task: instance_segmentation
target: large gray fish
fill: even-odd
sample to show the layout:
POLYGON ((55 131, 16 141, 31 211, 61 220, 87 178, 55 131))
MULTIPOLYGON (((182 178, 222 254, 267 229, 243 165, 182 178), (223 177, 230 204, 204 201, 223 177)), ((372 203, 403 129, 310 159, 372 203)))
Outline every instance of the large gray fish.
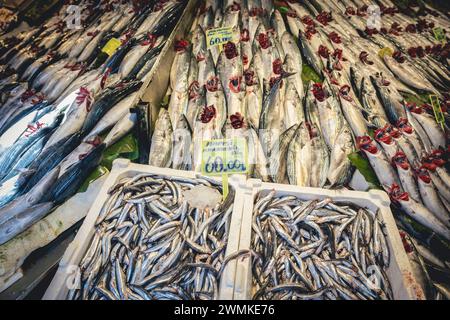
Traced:
POLYGON ((388 123, 389 121, 383 107, 378 99, 376 92, 371 81, 367 77, 363 77, 362 82, 361 80, 360 95, 361 103, 367 115, 368 122, 377 127, 382 127, 388 123))
POLYGON ((425 206, 409 197, 408 193, 400 191, 399 185, 394 184, 389 190, 391 199, 399 203, 403 210, 413 219, 431 230, 432 230, 445 239, 450 241, 450 229, 437 218, 432 212, 428 210, 425 206))
POLYGON ((172 164, 172 168, 182 170, 189 170, 192 166, 192 132, 186 117, 182 115, 177 123, 173 132, 173 141, 172 164))
POLYGON ((132 130, 136 126, 137 120, 137 116, 136 112, 128 112, 113 126, 111 130, 105 138, 103 142, 105 144, 106 148, 112 146, 132 130))
POLYGON ((289 146, 292 141, 296 135, 298 127, 298 125, 294 125, 288 129, 280 135, 278 139, 274 144, 270 152, 270 155, 268 159, 269 165, 269 173, 271 177, 273 182, 278 183, 285 183, 287 180, 287 155, 289 151, 289 146))
POLYGON ((312 145, 309 131, 304 121, 299 127, 296 134, 289 145, 289 148, 287 158, 287 171, 289 182, 290 184, 305 187, 310 186, 310 181, 312 161, 312 145))
POLYGON ((0 225, 4 224, 8 220, 12 219, 21 213, 35 205, 41 202, 41 201, 46 195, 51 186, 54 184, 58 177, 59 173, 59 166, 53 170, 38 183, 27 193, 15 199, 4 206, 0 210, 0 225))
POLYGON ((153 134, 151 144, 149 164, 153 166, 162 167, 169 167, 171 163, 173 146, 172 141, 173 129, 172 124, 169 113, 166 109, 161 109, 157 120, 155 126, 155 130, 153 134))
POLYGON ((263 94, 261 86, 259 82, 258 76, 253 64, 244 72, 244 77, 246 86, 245 101, 245 107, 247 111, 247 115, 249 123, 255 128, 259 128, 259 123, 261 114, 261 110, 263 103, 263 94))
POLYGON ((333 148, 331 148, 330 159, 330 163, 328 172, 327 177, 330 187, 337 187, 344 186, 350 181, 353 172, 353 168, 350 160, 349 155, 355 151, 355 147, 352 133, 350 128, 347 124, 342 127, 335 140, 333 148))
POLYGON ((233 42, 229 42, 224 46, 224 50, 220 54, 217 63, 217 70, 224 92, 228 110, 228 114, 232 114, 239 113, 246 116, 246 113, 244 109, 245 85, 243 78, 243 71, 242 59, 239 46, 236 46, 233 42))
POLYGON ((284 85, 282 88, 282 78, 276 80, 263 102, 259 124, 260 136, 261 142, 265 150, 267 156, 270 156, 270 151, 281 133, 282 128, 281 124, 283 107, 284 93, 284 85))
POLYGON ((359 149, 363 150, 376 174, 381 184, 385 189, 388 188, 394 184, 401 186, 400 181, 397 174, 392 167, 390 161, 383 152, 379 145, 368 136, 364 136, 360 137, 356 137, 356 142, 359 149))
POLYGON ((180 114, 185 114, 188 103, 189 95, 188 96, 189 80, 189 73, 191 58, 191 48, 187 45, 181 45, 177 48, 177 52, 170 73, 170 83, 172 91, 170 99, 168 111, 169 111, 171 122, 176 124, 180 114))
POLYGON ((402 64, 400 64, 392 57, 386 54, 383 59, 385 63, 392 72, 404 83, 410 87, 418 90, 424 92, 436 93, 440 95, 438 91, 425 77, 421 77, 419 72, 417 72, 417 68, 408 61, 406 61, 402 64))
POLYGON ((35 223, 47 215, 51 210, 54 206, 54 204, 50 202, 35 205, 26 209, 2 224, 0 224, 0 245, 4 244, 26 230, 35 223))
POLYGON ((258 134, 254 127, 250 126, 247 132, 248 136, 247 138, 249 166, 249 174, 264 181, 269 181, 269 174, 268 163, 265 155, 264 150, 259 139, 258 134))
POLYGON ((370 79, 377 93, 379 100, 384 107, 385 113, 391 123, 396 123, 401 118, 406 118, 406 113, 403 106, 403 97, 399 93, 391 82, 386 79, 381 75, 374 76, 370 76, 370 79))

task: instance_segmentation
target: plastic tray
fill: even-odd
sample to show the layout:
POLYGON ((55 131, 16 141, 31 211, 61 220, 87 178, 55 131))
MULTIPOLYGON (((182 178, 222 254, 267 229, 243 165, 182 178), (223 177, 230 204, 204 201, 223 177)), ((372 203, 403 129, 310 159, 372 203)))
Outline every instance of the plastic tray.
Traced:
MULTIPOLYGON (((305 200, 330 198, 339 203, 351 203, 368 209, 374 211, 379 210, 379 213, 383 220, 387 234, 387 240, 390 251, 390 263, 386 273, 392 286, 393 294, 395 300, 409 300, 424 299, 424 295, 422 290, 418 285, 413 276, 411 266, 401 241, 400 236, 390 209, 390 200, 385 192, 373 190, 369 192, 365 192, 342 190, 329 190, 313 188, 305 188, 288 185, 265 183, 255 179, 251 179, 247 181, 242 219, 240 246, 239 250, 250 249, 251 244, 253 207, 255 198, 260 191, 270 191, 275 190, 277 196, 288 195, 294 195, 305 200)), ((250 265, 251 261, 248 257, 238 260, 237 265, 235 287, 233 299, 252 299, 252 274, 250 265)))
MULTIPOLYGON (((74 240, 67 249, 60 263, 57 271, 52 281, 43 298, 45 300, 58 300, 65 299, 69 290, 67 284, 72 282, 76 273, 79 264, 90 244, 95 230, 95 223, 100 212, 108 196, 108 190, 120 180, 127 177, 132 177, 144 173, 163 175, 174 177, 196 178, 201 175, 194 172, 174 170, 143 165, 133 164, 128 160, 123 159, 119 159, 114 162, 112 171, 102 187, 84 222, 74 240)), ((245 187, 246 180, 243 176, 234 175, 229 178, 229 185, 235 189, 235 195, 233 212, 231 217, 231 221, 225 257, 237 251, 239 247, 243 202, 243 194, 240 190, 241 187, 245 187)), ((232 260, 225 268, 220 282, 219 293, 219 299, 232 299, 233 294, 236 269, 236 260, 232 260)))

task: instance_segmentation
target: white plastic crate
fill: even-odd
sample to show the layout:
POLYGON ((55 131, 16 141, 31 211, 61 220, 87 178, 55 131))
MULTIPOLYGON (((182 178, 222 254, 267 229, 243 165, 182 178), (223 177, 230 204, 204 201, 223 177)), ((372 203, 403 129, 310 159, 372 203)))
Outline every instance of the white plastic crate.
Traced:
MULTIPOLYGON (((108 193, 109 189, 122 179, 128 177, 132 177, 144 173, 163 175, 170 177, 196 178, 201 175, 194 172, 160 168, 144 165, 132 164, 129 160, 119 159, 114 162, 112 170, 108 178, 105 182, 74 240, 68 247, 61 261, 60 261, 58 270, 44 296, 43 299, 48 300, 58 300, 65 299, 69 290, 67 283, 71 282, 77 269, 76 268, 85 254, 89 246, 94 235, 95 227, 95 223, 102 208, 108 197, 108 193)), ((243 205, 243 192, 239 189, 245 186, 246 181, 244 176, 233 175, 229 179, 229 183, 230 187, 234 188, 235 194, 234 204, 225 256, 226 257, 238 250, 239 244, 243 205)), ((236 270, 236 260, 232 260, 227 265, 223 273, 220 281, 219 294, 219 299, 232 299, 233 293, 236 270)))
MULTIPOLYGON (((301 199, 306 200, 331 198, 335 203, 351 203, 368 209, 372 211, 379 210, 379 213, 385 225, 385 229, 387 233, 387 241, 390 251, 390 264, 386 272, 392 287, 394 299, 399 300, 409 300, 424 299, 424 295, 422 290, 414 278, 409 260, 403 247, 400 236, 390 209, 390 200, 386 193, 381 191, 373 190, 366 192, 343 190, 330 190, 314 188, 305 188, 288 185, 265 183, 255 179, 251 179, 247 181, 242 219, 241 236, 239 250, 251 249, 252 224, 252 220, 254 201, 257 195, 260 191, 265 192, 276 191, 276 196, 290 195, 294 195, 301 199)), ((233 298, 237 300, 246 299, 251 299, 253 295, 253 291, 251 261, 249 257, 238 259, 237 266, 234 295, 233 298)))

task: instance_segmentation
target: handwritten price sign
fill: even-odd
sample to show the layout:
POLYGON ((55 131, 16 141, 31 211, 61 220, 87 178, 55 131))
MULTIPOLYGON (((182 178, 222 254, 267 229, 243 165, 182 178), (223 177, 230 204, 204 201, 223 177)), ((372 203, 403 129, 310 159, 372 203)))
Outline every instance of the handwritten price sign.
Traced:
POLYGON ((202 146, 202 164, 201 166, 202 174, 211 176, 215 175, 232 174, 242 174, 247 173, 248 167, 248 157, 246 140, 242 138, 235 138, 231 139, 220 139, 203 141, 202 146))
POLYGON ((225 44, 230 41, 234 41, 234 37, 233 28, 231 27, 222 27, 224 28, 219 28, 209 29, 206 33, 207 46, 209 50, 212 47, 219 46, 220 49, 222 49, 224 44, 225 44))

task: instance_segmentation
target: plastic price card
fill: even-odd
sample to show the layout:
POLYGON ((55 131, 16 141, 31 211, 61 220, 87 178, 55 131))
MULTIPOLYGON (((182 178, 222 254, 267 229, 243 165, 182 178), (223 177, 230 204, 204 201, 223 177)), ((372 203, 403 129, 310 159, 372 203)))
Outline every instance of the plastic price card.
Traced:
POLYGON ((120 47, 122 43, 119 39, 115 38, 111 38, 102 49, 102 53, 103 52, 109 55, 107 56, 112 56, 119 47, 120 47))
POLYGON ((221 51, 223 49, 223 45, 230 41, 234 41, 234 37, 233 28, 231 27, 225 27, 221 28, 216 28, 207 30, 206 35, 207 46, 208 48, 209 49, 218 45, 221 51))
POLYGON ((439 123, 444 129, 444 125, 445 119, 439 100, 439 98, 435 95, 430 95, 430 99, 433 110, 435 117, 437 123, 439 123))
POLYGON ((222 176, 223 192, 224 200, 228 193, 228 174, 245 174, 248 170, 248 161, 247 144, 245 138, 233 138, 231 139, 224 139, 206 140, 202 142, 202 156, 201 171, 203 175, 212 176, 222 176))
POLYGON ((387 55, 392 56, 393 54, 393 50, 391 48, 387 47, 383 48, 378 52, 378 56, 379 54, 380 58, 385 58, 383 57, 387 55))

